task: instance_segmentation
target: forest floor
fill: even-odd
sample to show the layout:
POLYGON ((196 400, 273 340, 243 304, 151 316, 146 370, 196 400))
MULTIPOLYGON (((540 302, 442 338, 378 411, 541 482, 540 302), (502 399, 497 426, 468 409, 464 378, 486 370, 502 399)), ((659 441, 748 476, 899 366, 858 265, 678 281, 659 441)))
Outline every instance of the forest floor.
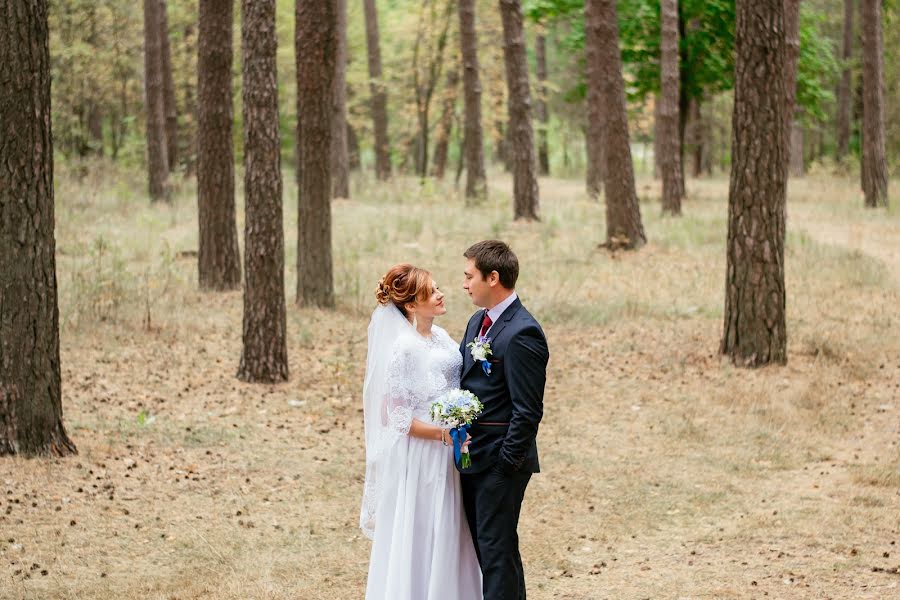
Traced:
POLYGON ((660 217, 658 182, 638 182, 649 245, 637 252, 610 254, 598 248, 604 232, 604 206, 587 200, 580 181, 542 179, 542 223, 512 223, 509 176, 492 175, 490 201, 467 210, 449 183, 354 181, 353 199, 334 201, 336 311, 295 308, 296 187, 286 173, 285 212, 290 382, 272 386, 242 384, 234 378, 241 348, 242 294, 200 293, 196 285, 196 200, 190 184, 181 184, 171 205, 148 203, 140 176, 99 171, 79 180, 65 170, 57 174, 57 233, 64 419, 80 454, 61 460, 0 459, 0 599, 347 599, 363 598, 370 545, 357 528, 364 464, 361 399, 367 323, 378 278, 393 262, 410 261, 432 269, 446 294, 449 312, 439 323, 458 337, 473 308, 461 288, 462 250, 476 240, 498 236, 510 242, 523 264, 518 292, 545 327, 552 353, 539 444, 543 471, 529 485, 518 531, 532 600, 675 598, 896 598, 900 596, 900 219, 897 209, 865 210, 854 180, 822 176, 790 181, 786 254, 789 358, 787 366, 739 370, 717 354, 722 323, 728 182, 722 178, 689 181, 683 218, 660 217))

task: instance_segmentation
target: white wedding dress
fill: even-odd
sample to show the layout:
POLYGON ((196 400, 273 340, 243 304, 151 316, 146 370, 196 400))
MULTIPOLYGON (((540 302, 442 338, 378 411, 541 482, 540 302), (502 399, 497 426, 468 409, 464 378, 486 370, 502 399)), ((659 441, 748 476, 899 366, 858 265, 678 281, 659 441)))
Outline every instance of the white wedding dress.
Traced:
POLYGON ((480 600, 482 596, 481 574, 464 511, 459 474, 454 465, 452 447, 445 447, 441 442, 408 436, 412 418, 431 423, 430 404, 450 389, 458 387, 462 362, 457 343, 441 328, 434 325, 430 339, 421 336, 394 305, 376 308, 369 327, 369 341, 364 399, 366 430, 367 470, 360 525, 366 535, 373 540, 366 592, 366 600, 480 600))

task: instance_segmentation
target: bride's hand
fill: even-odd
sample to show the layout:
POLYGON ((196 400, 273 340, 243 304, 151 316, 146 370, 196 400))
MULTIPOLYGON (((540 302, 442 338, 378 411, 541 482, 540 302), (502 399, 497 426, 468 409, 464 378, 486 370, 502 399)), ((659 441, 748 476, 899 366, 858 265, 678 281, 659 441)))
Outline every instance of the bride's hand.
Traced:
POLYGON ((468 447, 471 442, 471 435, 467 433, 467 435, 466 439, 462 445, 463 449, 464 448, 468 447))

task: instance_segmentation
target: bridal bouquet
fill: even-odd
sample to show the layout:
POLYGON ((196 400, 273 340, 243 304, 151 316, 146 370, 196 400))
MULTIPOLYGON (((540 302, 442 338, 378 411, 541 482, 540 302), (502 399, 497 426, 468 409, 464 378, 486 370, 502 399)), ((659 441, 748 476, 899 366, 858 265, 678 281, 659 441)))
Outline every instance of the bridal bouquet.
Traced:
POLYGON ((475 419, 483 410, 483 405, 475 395, 469 391, 460 389, 452 389, 443 397, 432 404, 431 415, 434 422, 450 428, 450 436, 453 441, 455 460, 464 469, 471 466, 471 459, 467 448, 461 447, 467 436, 469 427, 475 419))

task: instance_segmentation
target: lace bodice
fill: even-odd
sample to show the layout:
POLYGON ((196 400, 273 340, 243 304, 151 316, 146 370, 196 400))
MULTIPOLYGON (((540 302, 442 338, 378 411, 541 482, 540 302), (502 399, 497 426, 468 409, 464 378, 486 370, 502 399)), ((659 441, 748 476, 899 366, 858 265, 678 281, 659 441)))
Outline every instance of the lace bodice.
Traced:
POLYGON ((395 344, 388 370, 388 417, 391 430, 396 434, 407 434, 413 417, 422 421, 431 422, 430 413, 431 404, 449 390, 459 387, 462 359, 456 342, 441 327, 433 326, 431 338, 426 338, 414 332, 402 335, 395 344))

